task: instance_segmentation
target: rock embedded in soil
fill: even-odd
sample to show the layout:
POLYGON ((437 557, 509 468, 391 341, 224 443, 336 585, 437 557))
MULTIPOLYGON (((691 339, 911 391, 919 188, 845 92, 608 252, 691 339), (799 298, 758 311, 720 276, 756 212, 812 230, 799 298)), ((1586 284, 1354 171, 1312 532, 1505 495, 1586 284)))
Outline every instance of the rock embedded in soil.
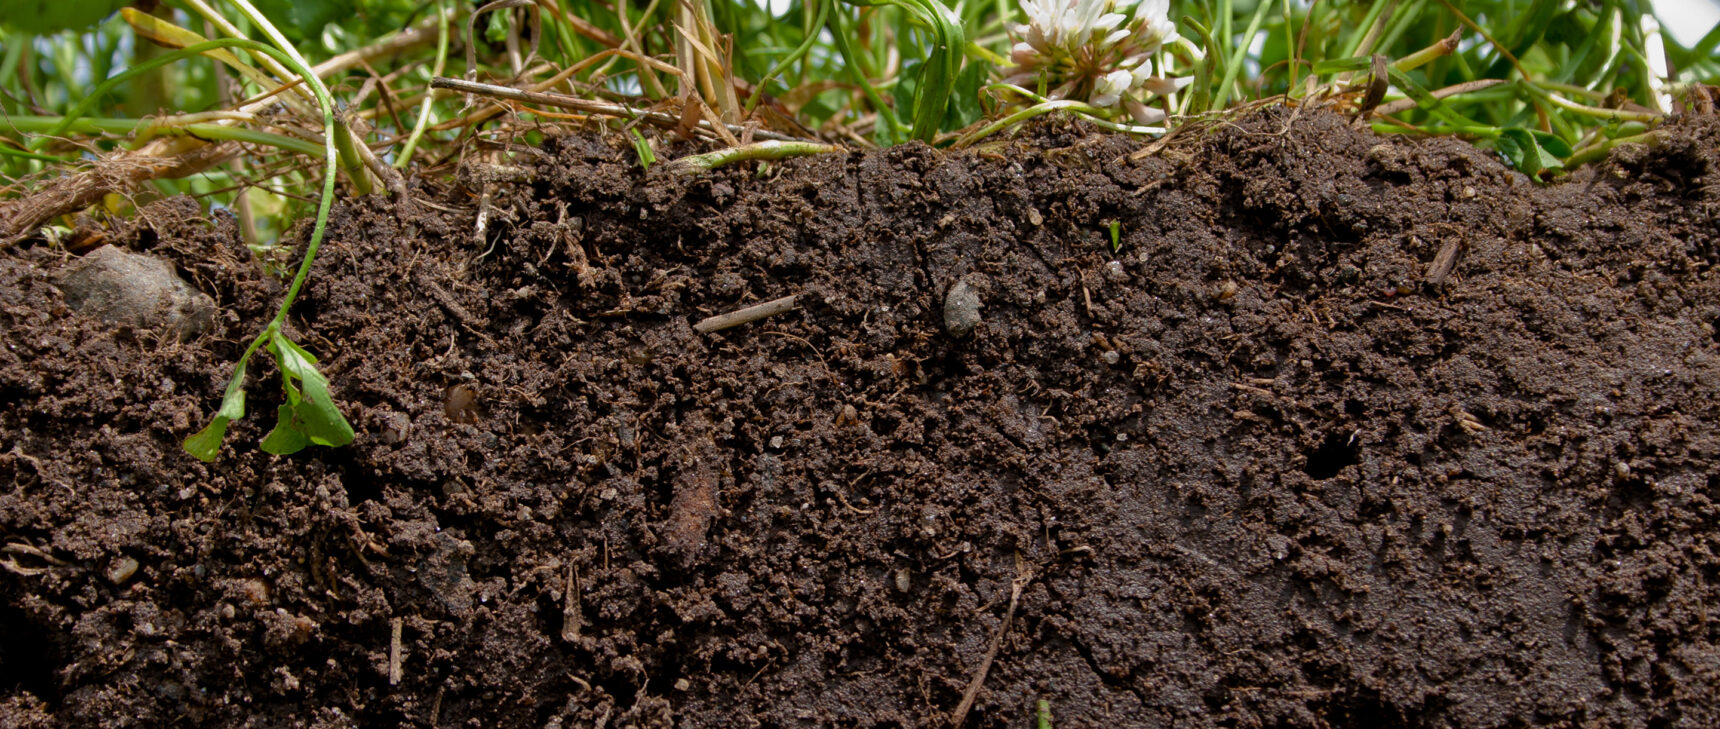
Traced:
POLYGON ((171 333, 181 341, 189 341, 212 327, 215 310, 213 301, 181 278, 167 261, 145 254, 135 253, 111 246, 104 246, 69 265, 59 277, 58 285, 72 309, 112 324, 171 333))
POLYGON ((981 320, 979 310, 982 304, 978 291, 965 280, 960 280, 950 287, 944 301, 943 314, 945 329, 950 336, 960 339, 970 336, 981 320))

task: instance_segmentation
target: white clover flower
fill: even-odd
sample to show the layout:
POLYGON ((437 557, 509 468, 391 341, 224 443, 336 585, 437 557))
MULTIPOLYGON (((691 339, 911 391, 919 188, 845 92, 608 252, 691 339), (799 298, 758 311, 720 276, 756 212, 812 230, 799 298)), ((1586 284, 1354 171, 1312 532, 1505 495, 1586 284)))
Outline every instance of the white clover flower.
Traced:
POLYGON ((1128 92, 1134 84, 1134 76, 1129 70, 1117 70, 1105 75, 1095 84, 1094 93, 1088 100, 1092 105, 1103 108, 1112 106, 1117 104, 1123 94, 1128 92))
POLYGON ((1171 93, 1185 86, 1190 79, 1165 77, 1155 70, 1155 58, 1164 46, 1179 39, 1175 26, 1168 18, 1169 0, 1023 0, 1023 9, 1028 21, 1011 29, 1016 40, 1011 53, 1017 70, 1004 81, 1031 86, 1039 84, 1050 98, 1083 100, 1102 109, 1120 106, 1142 124, 1162 119, 1163 113, 1145 106, 1146 95, 1171 93))

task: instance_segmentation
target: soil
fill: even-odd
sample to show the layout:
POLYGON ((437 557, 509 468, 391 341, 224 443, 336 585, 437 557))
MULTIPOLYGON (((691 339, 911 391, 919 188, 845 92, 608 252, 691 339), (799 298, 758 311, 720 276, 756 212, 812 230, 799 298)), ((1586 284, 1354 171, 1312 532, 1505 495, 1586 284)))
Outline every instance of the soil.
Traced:
POLYGON ((178 447, 213 411, 239 352, 276 306, 283 287, 251 261, 230 217, 170 199, 107 234, 115 244, 164 258, 218 305, 212 332, 191 340, 70 312, 55 282, 71 257, 41 244, 0 255, 0 726, 947 727, 974 685, 966 727, 1034 726, 1043 699, 1054 727, 1720 727, 1720 559, 1719 119, 1683 118, 1658 148, 1630 147, 1556 185, 1538 185, 1461 140, 1382 138, 1336 115, 1278 109, 1180 138, 1137 161, 1137 141, 1058 121, 975 154, 907 147, 735 167, 695 178, 641 171, 630 147, 583 135, 554 136, 501 167, 466 166, 454 183, 418 182, 408 205, 378 197, 344 202, 289 332, 317 356, 358 436, 353 445, 277 458, 256 448, 282 393, 266 357, 250 368, 250 417, 235 423, 220 461, 206 466, 178 447), (703 318, 795 294, 797 309, 708 335, 692 328, 703 318), (945 330, 946 303, 976 295, 978 323, 960 338, 945 330))

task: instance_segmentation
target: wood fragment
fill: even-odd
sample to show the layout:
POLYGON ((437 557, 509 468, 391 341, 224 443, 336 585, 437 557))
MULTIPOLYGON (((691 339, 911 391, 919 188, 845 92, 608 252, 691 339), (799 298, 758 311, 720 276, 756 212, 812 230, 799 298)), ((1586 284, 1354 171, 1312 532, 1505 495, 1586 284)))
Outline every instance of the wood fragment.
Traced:
POLYGON ((1255 386, 1241 383, 1232 383, 1231 386, 1236 389, 1262 396, 1269 397, 1275 397, 1277 394, 1270 390, 1255 386))
POLYGON ((388 670, 389 685, 394 686, 399 684, 403 677, 403 652, 402 641, 403 619, 396 617, 391 620, 390 627, 390 645, 388 670))
POLYGON ((724 314, 709 317, 695 324, 693 328, 700 333, 708 334, 737 326, 796 309, 798 295, 791 295, 724 314))
POLYGON ((488 326, 488 320, 474 315, 461 304, 458 299, 440 285, 432 274, 421 268, 415 270, 413 277, 415 283, 431 295, 433 299, 461 325, 471 330, 478 331, 488 326))
POLYGON ((568 568, 564 592, 563 621, 561 632, 561 637, 565 642, 576 643, 580 638, 583 625, 583 617, 581 605, 579 598, 577 577, 574 567, 570 564, 568 568))
POLYGON ((986 653, 963 695, 962 699, 952 714, 950 725, 953 729, 959 729, 973 705, 999 650, 1003 638, 1009 630, 1022 593, 1033 577, 1033 571, 1018 552, 1015 556, 1017 575, 1012 581, 1010 601, 1003 621, 996 632, 986 653))
POLYGON ((1425 280, 1430 287, 1437 288, 1443 285, 1446 280, 1453 271, 1460 255, 1467 246, 1462 238, 1455 237, 1446 241, 1428 268, 1425 280))
POLYGON ((719 487, 725 460, 721 449, 717 447, 711 434, 713 429, 708 420, 695 416, 681 426, 686 438, 680 440, 678 449, 682 452, 673 481, 673 495, 660 532, 664 548, 683 566, 691 564, 706 543, 708 532, 718 510, 719 487))

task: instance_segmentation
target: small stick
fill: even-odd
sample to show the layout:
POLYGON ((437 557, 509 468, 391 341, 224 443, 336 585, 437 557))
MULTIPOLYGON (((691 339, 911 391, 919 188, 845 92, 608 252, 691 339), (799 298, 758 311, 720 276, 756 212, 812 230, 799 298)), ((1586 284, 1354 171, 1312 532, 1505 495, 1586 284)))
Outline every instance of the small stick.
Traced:
POLYGON ((564 595, 563 622, 561 636, 564 641, 574 643, 579 640, 583 623, 582 609, 578 592, 579 588, 576 572, 571 562, 568 567, 564 595))
POLYGON ((983 685, 990 668, 999 650, 1004 635, 1008 632, 1022 592, 1032 579, 1033 574, 1025 561, 1018 552, 1015 557, 1018 574, 1011 584, 1011 593, 1009 605, 1004 620, 995 634, 981 663, 953 714, 950 726, 954 729, 960 729, 977 696, 983 685))
POLYGON ((390 629, 390 647, 388 669, 389 682, 391 686, 399 684, 403 677, 402 635, 403 625, 403 619, 398 617, 391 620, 390 629))
POLYGON ((1443 285, 1449 275, 1453 272, 1459 255, 1465 247, 1463 240, 1459 238, 1452 238, 1445 243, 1430 265, 1426 277, 1426 283, 1433 288, 1437 288, 1443 285))
POLYGON ((771 316, 796 309, 798 295, 792 295, 723 314, 709 317, 695 324, 694 329, 701 333, 707 334, 759 320, 771 316))

